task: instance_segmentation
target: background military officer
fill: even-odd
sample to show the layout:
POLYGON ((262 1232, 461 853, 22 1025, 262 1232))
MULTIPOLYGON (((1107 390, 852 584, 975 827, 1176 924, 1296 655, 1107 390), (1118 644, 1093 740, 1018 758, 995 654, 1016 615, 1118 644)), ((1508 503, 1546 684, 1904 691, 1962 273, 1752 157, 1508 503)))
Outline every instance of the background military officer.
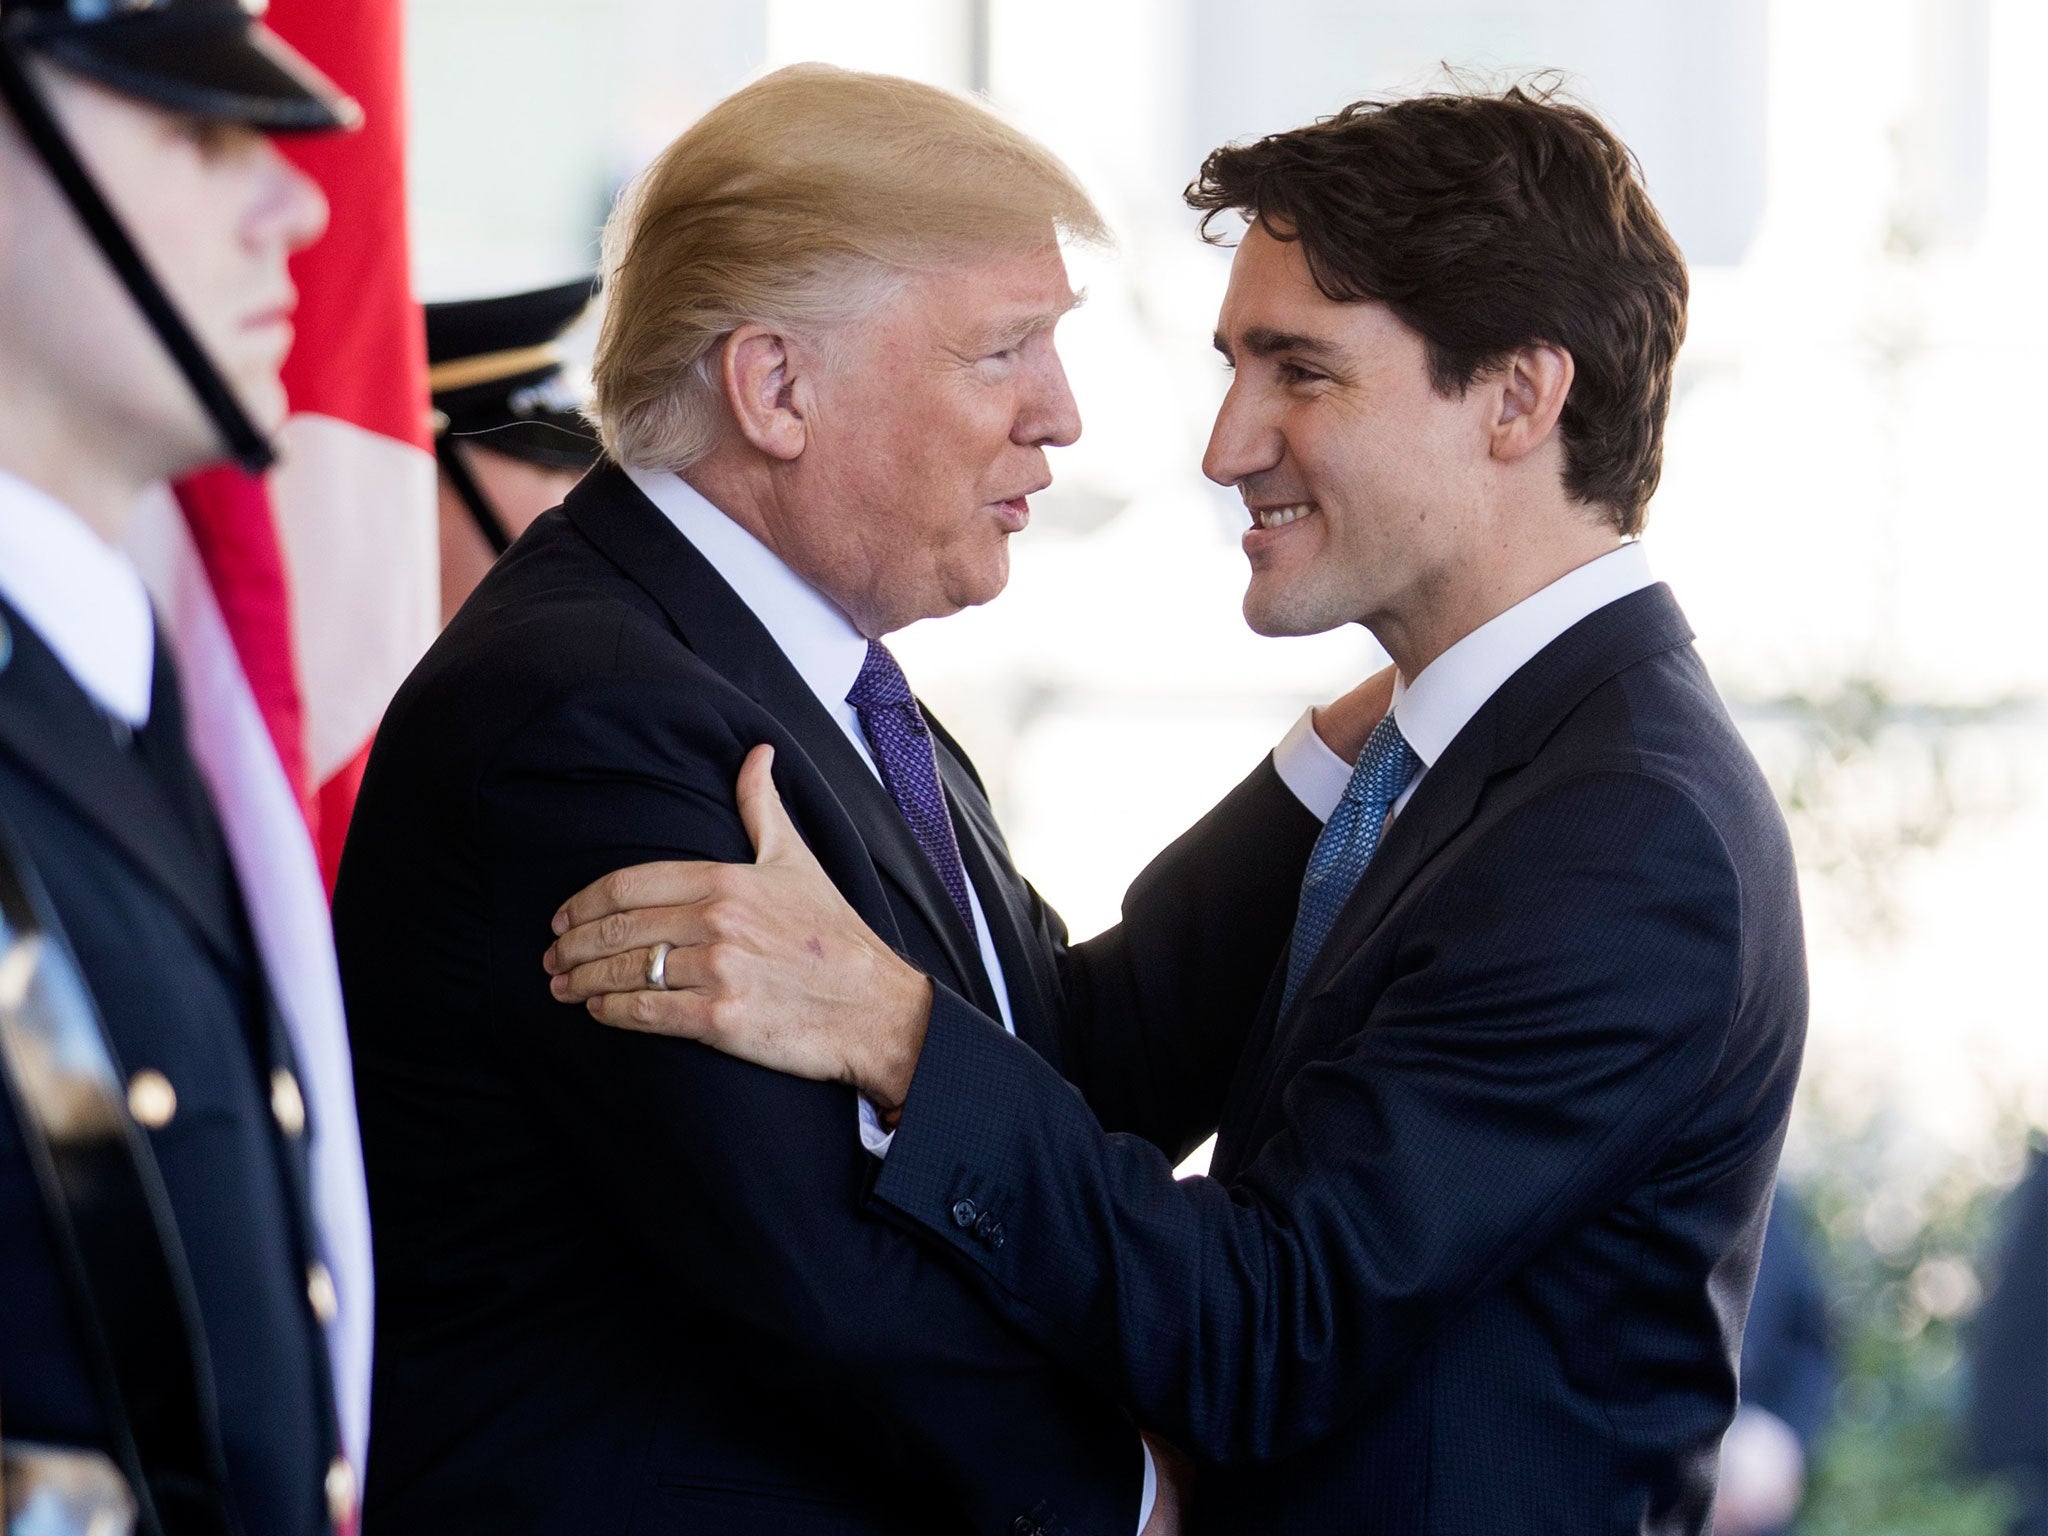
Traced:
POLYGON ((493 562, 536 517, 556 504, 601 454, 600 444, 581 412, 588 393, 567 368, 560 340, 590 306, 594 281, 588 278, 558 286, 499 297, 426 305, 430 385, 436 416, 436 453, 440 466, 439 522, 442 622, 451 618, 493 562))

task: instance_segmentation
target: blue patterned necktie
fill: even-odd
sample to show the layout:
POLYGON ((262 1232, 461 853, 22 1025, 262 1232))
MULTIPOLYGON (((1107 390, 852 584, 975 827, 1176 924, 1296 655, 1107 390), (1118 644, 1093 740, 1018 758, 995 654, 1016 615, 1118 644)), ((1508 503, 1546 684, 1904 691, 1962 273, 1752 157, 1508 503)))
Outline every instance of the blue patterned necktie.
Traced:
POLYGON ((969 934, 975 932, 965 873, 954 830, 939 779, 931 734, 905 677, 889 650, 879 641, 870 641, 863 665, 846 698, 858 714, 884 784, 947 891, 969 934))
POLYGON ((1389 810, 1418 773, 1421 761, 1403 737, 1391 711, 1372 732, 1341 798, 1316 841, 1307 866, 1291 947, 1282 1008, 1290 1003, 1379 846, 1389 810))

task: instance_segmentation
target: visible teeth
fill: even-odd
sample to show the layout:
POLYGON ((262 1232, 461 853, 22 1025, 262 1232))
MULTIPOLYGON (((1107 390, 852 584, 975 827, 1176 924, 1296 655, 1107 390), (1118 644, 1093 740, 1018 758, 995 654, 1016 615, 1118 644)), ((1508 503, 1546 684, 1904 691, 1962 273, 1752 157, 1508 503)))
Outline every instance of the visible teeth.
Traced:
POLYGON ((1301 503, 1277 508, 1253 509, 1253 515, 1256 525, 1263 529, 1272 529, 1284 526, 1306 515, 1313 510, 1313 503, 1301 503))

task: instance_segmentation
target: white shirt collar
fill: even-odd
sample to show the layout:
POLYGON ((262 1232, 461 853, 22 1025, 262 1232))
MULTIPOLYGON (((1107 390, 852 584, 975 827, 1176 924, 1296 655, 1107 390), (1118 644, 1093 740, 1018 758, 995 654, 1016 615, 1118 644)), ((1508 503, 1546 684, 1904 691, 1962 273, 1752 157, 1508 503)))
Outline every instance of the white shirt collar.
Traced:
POLYGON ((149 720, 156 632, 146 588, 127 554, 104 541, 82 518, 40 488, 0 470, 0 594, 34 630, 92 701, 135 730, 149 720))
POLYGON ((828 711, 838 716, 866 658, 868 642, 835 604, 793 571, 782 559, 675 473, 628 468, 628 477, 701 553, 765 627, 776 644, 828 711))
POLYGON ((1653 579, 1640 543, 1630 542, 1575 569, 1474 630, 1429 664, 1411 683, 1396 677, 1393 711, 1402 734, 1425 768, 1433 764, 1472 717, 1509 678, 1559 636, 1595 611, 1650 584, 1653 579))

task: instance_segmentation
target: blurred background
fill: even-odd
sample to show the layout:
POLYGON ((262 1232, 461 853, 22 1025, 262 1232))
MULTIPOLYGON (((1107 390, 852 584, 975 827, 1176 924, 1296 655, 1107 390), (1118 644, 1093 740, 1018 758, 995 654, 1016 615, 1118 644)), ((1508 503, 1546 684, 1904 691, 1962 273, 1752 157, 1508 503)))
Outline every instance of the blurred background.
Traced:
POLYGON ((1772 1478, 1804 1485, 1800 1532, 1989 1534, 2024 1527, 2048 1446, 2047 1357, 2024 1354, 2048 1327, 2048 1257, 2007 1258, 2027 1243, 2015 1187, 2048 1120, 2048 1012, 2038 978, 2048 849, 2048 663, 2039 575, 2048 540, 2041 446, 2048 140, 2036 76, 2048 48, 2048 5, 2035 0, 759 0, 407 0, 414 279, 421 299, 469 298, 567 280, 593 268, 598 228, 619 185, 714 100, 768 67, 814 58, 978 91, 1069 160, 1110 218, 1116 246, 1071 255, 1089 302, 1063 325, 1060 342, 1088 428, 1014 547, 1011 590, 988 608, 905 633, 897 650, 919 691, 978 758, 1022 867, 1081 934, 1114 921, 1121 890, 1146 859, 1251 767, 1298 713, 1383 663, 1363 631, 1286 642, 1254 638, 1240 622, 1242 510, 1197 467, 1224 376, 1208 344, 1229 256, 1200 242, 1178 194, 1212 146, 1296 125, 1359 98, 1544 75, 1626 138, 1692 268, 1694 303, 1646 550, 1691 616, 1707 663, 1780 792, 1802 862, 1813 984, 1812 1030, 1771 1259, 1805 1307, 1758 1302, 1749 1397, 1784 1391, 1755 1451, 1731 1449, 1722 1532, 1773 1529, 1772 1478), (1740 1509, 1745 1454, 1763 1491, 1740 1509))

